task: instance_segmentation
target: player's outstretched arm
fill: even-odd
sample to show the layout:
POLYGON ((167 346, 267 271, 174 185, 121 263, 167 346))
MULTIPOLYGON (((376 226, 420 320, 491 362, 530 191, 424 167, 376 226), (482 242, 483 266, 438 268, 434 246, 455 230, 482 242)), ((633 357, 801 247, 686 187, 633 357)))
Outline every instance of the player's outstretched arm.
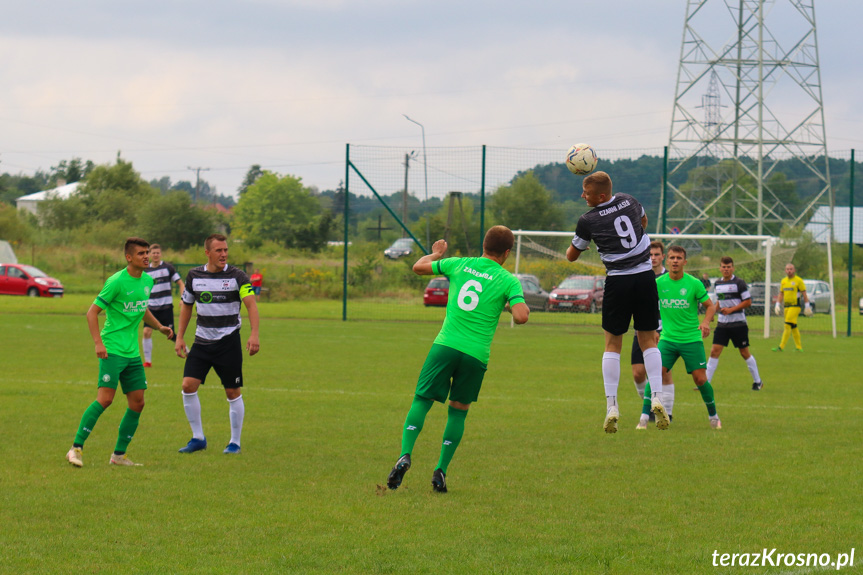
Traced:
POLYGON ((144 316, 144 320, 146 324, 152 326, 165 336, 170 340, 173 335, 173 331, 170 327, 160 324, 157 319, 153 315, 149 309, 147 309, 144 316))
POLYGON ((580 256, 583 251, 576 248, 571 244, 567 249, 566 254, 566 258, 571 262, 575 262, 580 256))
POLYGON ((89 330, 94 341, 96 356, 101 359, 106 359, 108 354, 101 337, 98 320, 98 315, 103 309, 92 303, 86 315, 89 330))
POLYGON ((251 357, 260 351, 259 336, 259 315, 255 296, 252 294, 246 296, 242 300, 248 311, 250 327, 251 332, 246 346, 251 357))
POLYGON ((186 358, 186 346, 184 342, 184 336, 190 321, 192 313, 192 306, 182 301, 180 308, 180 314, 177 329, 177 335, 175 343, 175 352, 179 358, 186 358))
POLYGON ((510 310, 513 317, 513 321, 517 324, 524 324, 528 321, 530 312, 529 308, 524 302, 520 302, 512 306, 510 310))
POLYGON ((448 247, 447 242, 442 239, 437 241, 433 244, 431 253, 423 256, 413 265, 413 271, 418 275, 433 275, 432 263, 441 259, 445 253, 448 247))

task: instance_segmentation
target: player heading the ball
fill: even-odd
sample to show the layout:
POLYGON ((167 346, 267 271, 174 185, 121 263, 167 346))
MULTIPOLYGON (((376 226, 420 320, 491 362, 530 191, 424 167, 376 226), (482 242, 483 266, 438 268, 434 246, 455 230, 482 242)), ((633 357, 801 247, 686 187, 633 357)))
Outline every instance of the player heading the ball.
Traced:
POLYGON ((648 381, 652 384, 651 409, 655 416, 657 429, 666 429, 669 424, 669 417, 662 403, 662 362, 656 340, 658 297, 655 278, 650 259, 650 239, 646 233, 647 217, 642 205, 633 197, 624 193, 614 193, 610 176, 601 170, 584 177, 582 197, 591 209, 579 218, 574 236, 565 256, 573 263, 594 242, 607 271, 602 312, 602 326, 605 333, 605 351, 602 358, 602 369, 607 405, 604 429, 607 433, 616 433, 620 415, 617 398, 620 375, 620 358, 623 334, 627 332, 632 321, 643 356, 648 381))

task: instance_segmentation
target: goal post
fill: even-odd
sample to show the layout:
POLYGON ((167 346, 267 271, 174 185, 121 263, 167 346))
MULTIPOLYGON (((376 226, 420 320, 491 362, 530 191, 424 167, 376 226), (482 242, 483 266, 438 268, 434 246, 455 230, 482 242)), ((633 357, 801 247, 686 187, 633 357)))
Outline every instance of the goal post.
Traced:
MULTIPOLYGON (((781 319, 771 315, 773 297, 778 294, 778 283, 782 276, 785 264, 792 259, 797 248, 791 244, 784 244, 777 237, 765 235, 676 234, 649 234, 650 239, 663 241, 667 250, 670 245, 678 244, 687 249, 687 272, 699 278, 705 274, 714 282, 719 278, 719 258, 725 255, 731 256, 735 263, 735 273, 749 284, 753 303, 747 313, 762 324, 764 339, 771 336, 771 327, 778 328, 781 319)), ((516 238, 514 273, 535 276, 550 293, 565 277, 578 274, 604 276, 605 269, 595 249, 585 251, 576 263, 566 261, 565 252, 574 233, 569 231, 512 230, 516 238)))

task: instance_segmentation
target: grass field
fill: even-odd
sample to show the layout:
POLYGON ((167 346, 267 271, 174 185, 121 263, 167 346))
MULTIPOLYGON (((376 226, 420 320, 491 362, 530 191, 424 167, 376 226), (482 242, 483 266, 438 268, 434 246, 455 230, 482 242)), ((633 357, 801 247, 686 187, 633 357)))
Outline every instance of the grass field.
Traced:
POLYGON ((125 404, 120 398, 101 418, 85 447, 85 468, 75 470, 64 461, 84 408, 95 399, 96 361, 83 314, 92 296, 55 301, 5 297, 0 303, 0 433, 4 439, 0 472, 0 573, 810 573, 819 570, 803 567, 714 568, 712 554, 760 552, 838 554, 856 548, 855 573, 863 561, 861 466, 863 414, 859 379, 861 340, 803 333, 805 353, 770 353, 775 342, 753 337, 753 348, 766 386, 752 393, 748 370, 733 349, 723 355, 714 383, 724 430, 711 431, 702 401, 680 369, 676 369, 675 421, 669 431, 635 432, 640 405, 624 361, 621 389, 622 430, 607 436, 601 429, 605 408, 600 369, 602 338, 597 328, 531 325, 499 328, 480 400, 470 411, 463 441, 448 471, 449 494, 432 494, 429 478, 437 460, 446 409, 434 406, 414 451, 413 466, 398 492, 379 490, 399 453, 401 429, 418 373, 438 326, 435 322, 348 322, 281 318, 284 308, 262 305, 261 354, 246 361, 244 453, 233 458, 220 452, 229 439, 228 408, 218 381, 210 381, 200 392, 210 450, 186 456, 176 452, 191 437, 180 397, 181 362, 164 339, 157 339, 145 411, 128 455, 146 466, 120 469, 107 465, 125 404))

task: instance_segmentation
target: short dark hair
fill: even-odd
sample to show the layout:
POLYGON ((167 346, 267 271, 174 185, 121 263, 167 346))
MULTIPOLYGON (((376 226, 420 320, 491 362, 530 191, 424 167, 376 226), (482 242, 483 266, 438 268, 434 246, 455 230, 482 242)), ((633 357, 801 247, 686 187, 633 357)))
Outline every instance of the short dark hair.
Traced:
POLYGON ((218 233, 214 233, 207 237, 205 241, 205 250, 209 250, 211 245, 213 241, 223 241, 227 242, 227 237, 222 234, 218 233))
POLYGON ((499 257, 502 256, 507 250, 511 250, 514 244, 514 235, 510 229, 501 225, 496 225, 489 229, 485 236, 483 243, 483 252, 499 257))
POLYGON ((728 256, 722 256, 720 259, 720 263, 723 264, 729 264, 733 265, 734 263, 732 258, 728 256))
POLYGON ((583 181, 583 186, 592 186, 597 193, 606 193, 611 194, 612 190, 612 181, 609 175, 603 171, 596 171, 585 177, 583 181))
POLYGON ((124 247, 124 251, 126 254, 130 254, 134 251, 134 246, 149 248, 150 246, 149 242, 141 238, 137 237, 129 237, 126 241, 124 247))
POLYGON ((682 246, 677 245, 673 245, 668 248, 669 255, 671 252, 675 252, 682 253, 684 257, 685 260, 687 256, 686 251, 682 246))
POLYGON ((151 250, 155 250, 156 249, 161 250, 161 246, 159 244, 155 243, 153 244, 151 244, 150 247, 151 250))
POLYGON ((649 245, 649 249, 659 249, 661 253, 665 254, 665 248, 663 242, 658 240, 653 240, 655 241, 651 241, 649 245))

